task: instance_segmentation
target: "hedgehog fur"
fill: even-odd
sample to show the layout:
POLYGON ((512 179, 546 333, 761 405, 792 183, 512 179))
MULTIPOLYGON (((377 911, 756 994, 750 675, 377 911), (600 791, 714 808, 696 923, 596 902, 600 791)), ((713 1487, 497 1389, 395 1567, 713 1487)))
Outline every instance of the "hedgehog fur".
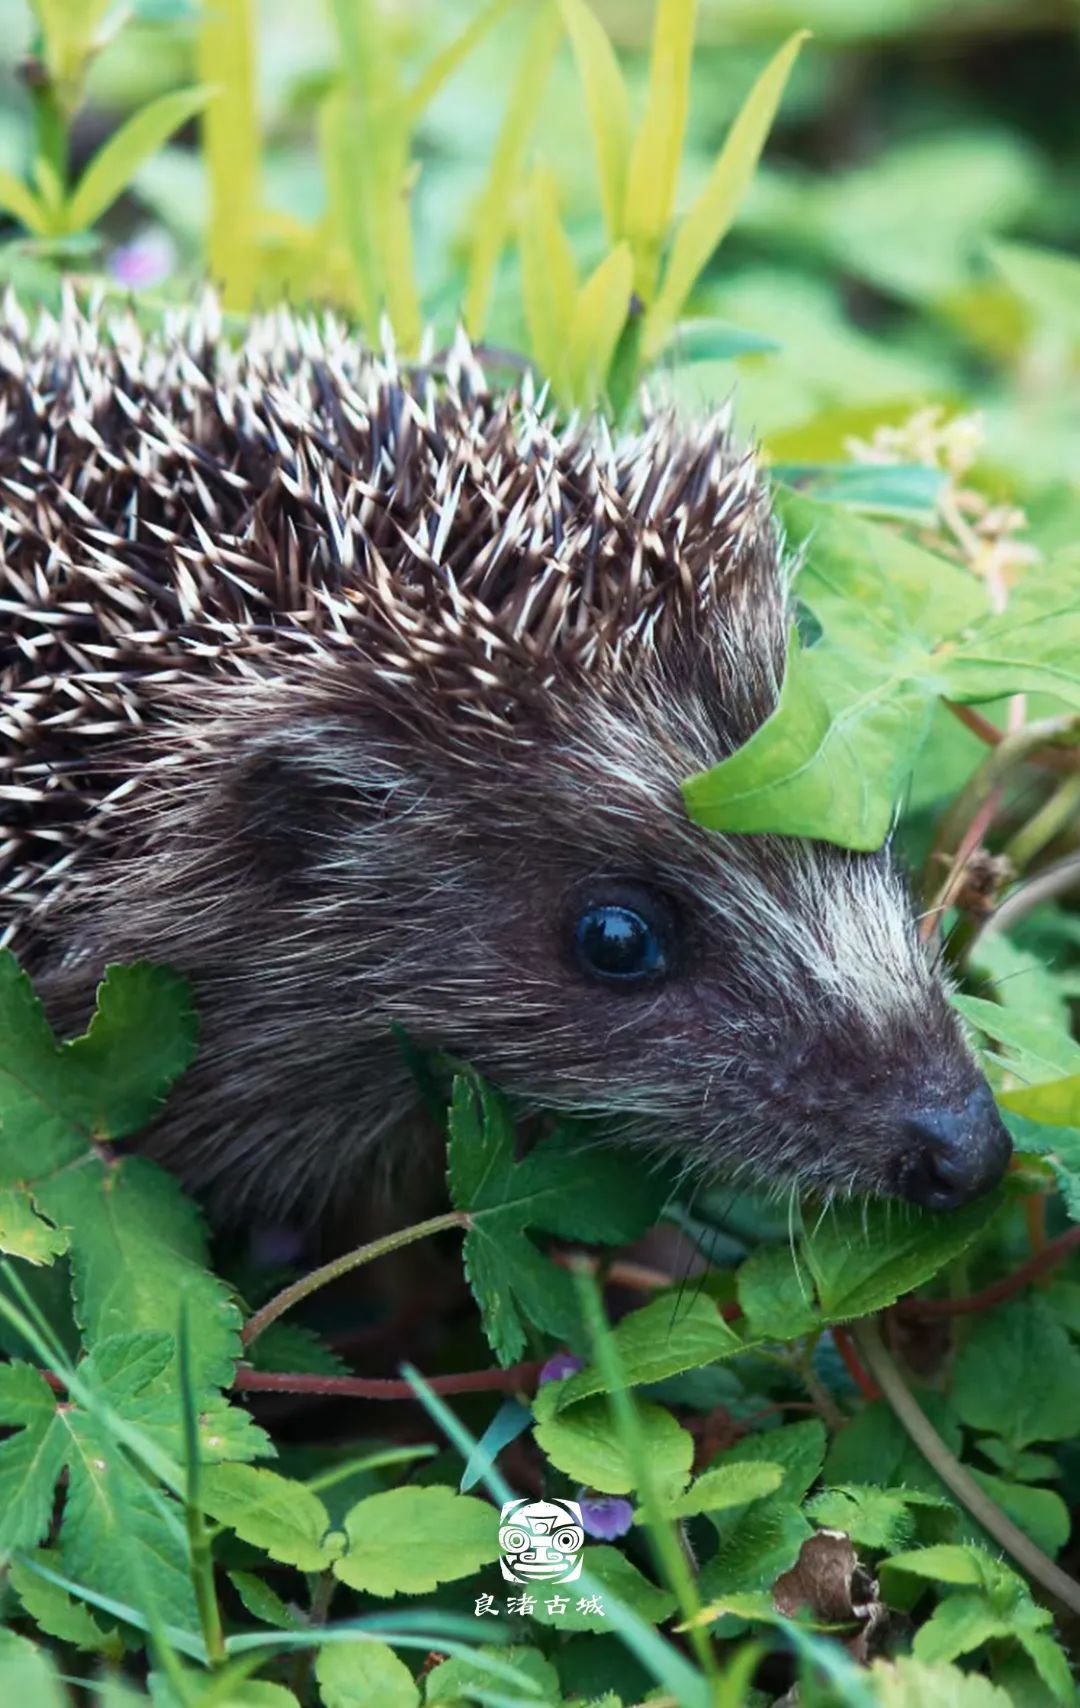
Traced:
POLYGON ((226 1210, 255 1203, 317 1216, 374 1161, 408 1167, 419 1157, 418 1096, 398 1035, 466 1058, 524 1103, 608 1118, 627 1139, 676 1147, 687 1167, 954 1204, 992 1183, 1008 1146, 889 859, 778 837, 718 837, 687 820, 678 783, 745 742, 777 703, 789 620, 787 581, 761 475, 718 417, 689 427, 663 412, 622 438, 591 417, 561 426, 528 383, 497 394, 462 338, 443 360, 407 367, 364 348, 334 318, 269 314, 231 344, 212 299, 169 315, 158 331, 66 296, 60 316, 28 319, 9 296, 0 319, 0 929, 33 972, 59 1025, 78 1022, 107 961, 169 961, 194 980, 201 1018, 201 1052, 145 1144, 226 1210), (582 958, 581 921, 642 922, 664 951, 652 977, 610 978, 582 958))

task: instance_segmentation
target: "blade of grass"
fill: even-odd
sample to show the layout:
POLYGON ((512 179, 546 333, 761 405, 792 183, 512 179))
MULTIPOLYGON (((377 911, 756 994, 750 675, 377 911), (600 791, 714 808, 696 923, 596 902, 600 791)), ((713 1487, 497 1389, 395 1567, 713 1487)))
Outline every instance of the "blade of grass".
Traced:
POLYGON ((13 216, 32 235, 41 236, 46 234, 48 227, 47 213, 32 190, 12 173, 5 170, 0 170, 0 208, 13 216))
POLYGON ((577 271, 572 249, 559 217, 557 187, 550 169, 539 164, 531 174, 519 223, 522 300, 533 360, 541 373, 561 394, 567 334, 573 315, 578 289, 577 271))
POLYGON ((474 228, 476 234, 469 262, 463 308, 466 329, 474 340, 482 336, 493 290, 496 270, 512 221, 512 200, 521 175, 523 157, 532 133, 563 32, 562 18, 552 0, 544 0, 528 32, 492 157, 488 178, 475 211, 474 228))
POLYGON ((513 7, 518 4, 518 0, 489 0, 489 4, 439 53, 426 66, 405 99, 405 108, 408 119, 413 123, 419 118, 439 93, 443 86, 494 25, 513 7))
POLYGON ((210 195, 210 215, 206 249, 210 278, 219 286, 225 307, 245 312, 253 305, 258 275, 258 222, 261 204, 261 152, 257 102, 254 0, 215 0, 200 9, 195 48, 199 80, 221 90, 203 113, 202 144, 210 195))
POLYGON ((210 86, 202 85, 166 94, 142 107, 107 140, 90 161, 68 199, 63 211, 65 231, 74 233, 92 226, 128 186, 139 166, 149 157, 177 130, 212 101, 217 91, 210 86))
POLYGON ((622 233, 630 240, 634 256, 634 288, 646 303, 654 294, 662 243, 672 214, 683 147, 689 101, 691 67, 697 0, 657 0, 655 14, 646 109, 630 155, 622 233))
MULTIPOLYGON (((628 1387, 618 1350, 604 1315, 601 1295, 591 1272, 575 1265, 574 1278, 583 1319, 589 1336, 593 1360, 606 1382, 611 1419, 633 1471, 646 1527, 661 1571, 677 1599, 685 1622, 692 1621, 702 1606, 690 1568, 671 1522, 662 1518, 662 1506, 632 1395, 628 1387)), ((695 1625, 690 1632, 695 1654, 707 1678, 715 1680, 718 1668, 707 1633, 695 1625)))
POLYGON ((609 370, 630 311, 633 274, 633 263, 629 243, 621 243, 604 258, 579 292, 570 326, 565 368, 567 393, 574 404, 590 407, 606 394, 609 370))
POLYGON ((191 1351, 187 1300, 182 1297, 177 1332, 177 1345, 184 1446, 187 1475, 185 1511, 193 1587, 205 1644, 211 1668, 218 1671, 225 1659, 223 1628, 215 1586, 212 1550, 201 1501, 201 1460, 195 1390, 191 1364, 191 1351))
POLYGON ((369 316, 368 333, 374 338, 379 328, 373 323, 384 307, 396 337, 406 352, 416 351, 423 328, 413 251, 409 189, 410 127, 389 23, 372 0, 333 0, 332 13, 341 49, 344 103, 337 135, 340 156, 335 168, 339 202, 345 217, 345 234, 369 316))
POLYGON ((559 0, 562 16, 571 41, 585 97, 597 163, 601 201, 610 242, 615 244, 623 234, 625 186, 631 139, 630 107, 626 86, 610 36, 585 0, 559 0))
POLYGON ((808 31, 798 31, 791 35, 758 78, 738 114, 705 185, 678 228, 660 289, 646 316, 643 354, 646 361, 654 359, 660 352, 699 275, 732 224, 740 202, 754 174, 793 65, 808 31))

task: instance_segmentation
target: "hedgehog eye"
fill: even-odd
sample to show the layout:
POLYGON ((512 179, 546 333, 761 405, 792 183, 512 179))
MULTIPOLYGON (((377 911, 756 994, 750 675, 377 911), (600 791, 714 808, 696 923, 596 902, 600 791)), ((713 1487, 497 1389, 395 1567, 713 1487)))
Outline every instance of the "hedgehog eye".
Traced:
POLYGON ((578 913, 574 927, 574 951, 578 966, 588 977, 605 983, 627 985, 657 981, 670 970, 670 921, 665 907, 647 891, 634 886, 632 892, 605 899, 591 899, 578 913))

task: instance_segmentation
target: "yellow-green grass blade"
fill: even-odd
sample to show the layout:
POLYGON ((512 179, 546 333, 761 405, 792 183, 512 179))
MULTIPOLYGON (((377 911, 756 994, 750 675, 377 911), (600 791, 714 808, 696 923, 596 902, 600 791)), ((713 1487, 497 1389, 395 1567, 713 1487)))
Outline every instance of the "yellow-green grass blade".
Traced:
POLYGON ((622 236, 626 176, 630 150, 631 130, 629 100, 625 83, 610 37, 586 0, 560 0, 560 7, 573 50, 586 101, 596 158, 601 199, 607 231, 613 244, 622 236))
POLYGON ((660 252, 672 214, 686 127, 697 0, 657 0, 645 113, 632 149, 627 181, 623 233, 630 241, 634 256, 634 288, 646 303, 651 301, 655 289, 660 252))

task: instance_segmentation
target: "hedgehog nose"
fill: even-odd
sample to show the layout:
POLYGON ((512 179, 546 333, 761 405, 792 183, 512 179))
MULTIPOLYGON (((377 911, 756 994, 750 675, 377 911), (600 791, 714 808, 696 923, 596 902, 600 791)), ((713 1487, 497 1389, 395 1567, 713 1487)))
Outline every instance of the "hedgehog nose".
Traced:
POLYGON ((995 1187, 1005 1172, 1011 1152, 1011 1140, 999 1116, 990 1089, 984 1082, 961 1106, 918 1110, 906 1123, 907 1148, 898 1179, 899 1194, 913 1202, 934 1211, 956 1209, 995 1187))

